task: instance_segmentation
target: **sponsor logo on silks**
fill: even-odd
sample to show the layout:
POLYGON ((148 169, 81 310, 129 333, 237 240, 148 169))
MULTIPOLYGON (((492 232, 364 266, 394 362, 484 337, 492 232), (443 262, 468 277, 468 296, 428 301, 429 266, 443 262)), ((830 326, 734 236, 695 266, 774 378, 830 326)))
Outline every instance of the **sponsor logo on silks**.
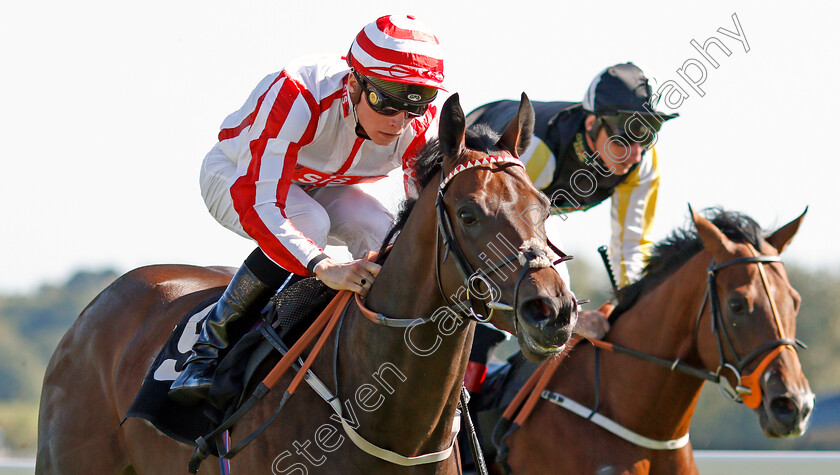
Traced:
POLYGON ((292 181, 298 185, 307 186, 309 190, 314 187, 341 185, 349 185, 363 183, 371 183, 386 177, 385 175, 377 176, 336 175, 331 174, 327 172, 322 172, 300 165, 296 165, 293 175, 292 181))
POLYGON ((416 101, 415 102, 422 100, 422 96, 418 94, 412 93, 410 94, 408 94, 407 98, 412 101, 416 101))
POLYGON ((347 75, 343 80, 344 92, 341 97, 341 105, 342 109, 343 117, 347 117, 349 114, 349 99, 347 87, 348 81, 347 75))

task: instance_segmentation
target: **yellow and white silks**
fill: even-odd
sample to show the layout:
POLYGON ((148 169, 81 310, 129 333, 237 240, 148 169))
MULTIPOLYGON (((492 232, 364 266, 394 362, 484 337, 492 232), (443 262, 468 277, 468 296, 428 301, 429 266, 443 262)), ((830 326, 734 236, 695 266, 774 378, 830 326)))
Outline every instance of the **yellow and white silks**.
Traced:
MULTIPOLYGON (((660 176, 658 166, 657 152, 654 148, 644 154, 641 161, 619 185, 615 187, 611 197, 612 208, 611 219, 610 259, 619 287, 633 283, 640 278, 646 260, 649 256, 652 245, 652 233, 660 176)), ((557 161, 550 149, 541 139, 534 137, 528 150, 520 157, 535 187, 542 190, 550 185, 554 176, 557 161)), ((593 205, 583 204, 580 209, 587 209, 593 205)), ((556 209, 552 213, 559 214, 562 210, 556 209)), ((563 208, 562 213, 573 211, 563 208)))

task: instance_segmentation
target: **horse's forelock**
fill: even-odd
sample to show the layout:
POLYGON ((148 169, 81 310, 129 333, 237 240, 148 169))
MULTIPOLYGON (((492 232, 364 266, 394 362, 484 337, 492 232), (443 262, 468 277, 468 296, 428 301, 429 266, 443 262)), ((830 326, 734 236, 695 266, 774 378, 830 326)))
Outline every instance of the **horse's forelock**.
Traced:
MULTIPOLYGON (((441 150, 439 140, 435 138, 427 143, 419 152, 414 165, 414 169, 420 189, 427 187, 434 176, 440 171, 443 161, 443 154, 441 150)), ((465 144, 468 149, 480 151, 489 154, 500 151, 496 145, 500 136, 487 125, 482 123, 471 126, 465 133, 465 144)), ((412 199, 407 199, 402 202, 394 224, 382 244, 379 255, 378 261, 384 261, 386 255, 384 251, 393 240, 395 235, 403 228, 416 201, 412 199)))
MULTIPOLYGON (((436 138, 427 143, 420 151, 416 158, 414 168, 420 188, 425 188, 430 182, 432 177, 440 171, 443 160, 443 154, 441 150, 439 140, 436 138)), ((500 150, 495 145, 499 138, 498 134, 485 124, 481 123, 473 126, 466 130, 465 141, 465 145, 469 149, 491 154, 500 150)))
POLYGON ((709 210, 712 214, 711 222, 716 226, 732 241, 743 243, 748 243, 757 249, 761 249, 764 242, 764 232, 758 224, 750 217, 744 214, 732 211, 728 211, 718 208, 713 208, 709 210))

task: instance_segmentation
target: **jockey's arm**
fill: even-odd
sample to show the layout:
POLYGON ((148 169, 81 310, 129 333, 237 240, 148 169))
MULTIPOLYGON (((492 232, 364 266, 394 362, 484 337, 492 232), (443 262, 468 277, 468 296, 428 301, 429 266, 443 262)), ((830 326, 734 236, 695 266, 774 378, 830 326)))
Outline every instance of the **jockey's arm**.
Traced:
POLYGON ((652 244, 652 230, 659 185, 659 175, 656 150, 652 149, 643 158, 639 165, 624 182, 617 186, 611 198, 612 206, 611 216, 612 226, 612 236, 610 248, 610 260, 617 279, 618 286, 622 287, 634 282, 640 277, 652 244))

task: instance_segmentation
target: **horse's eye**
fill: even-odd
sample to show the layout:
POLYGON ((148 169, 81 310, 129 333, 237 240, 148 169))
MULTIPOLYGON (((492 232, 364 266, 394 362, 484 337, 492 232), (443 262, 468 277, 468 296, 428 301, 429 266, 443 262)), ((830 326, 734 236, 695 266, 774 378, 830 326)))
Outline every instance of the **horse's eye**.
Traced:
POLYGON ((463 209, 458 212, 458 216, 462 223, 466 225, 471 225, 477 222, 477 216, 471 211, 467 209, 463 209))
POLYGON ((743 313, 747 306, 745 301, 742 297, 739 297, 728 300, 728 304, 731 311, 737 314, 743 313))

